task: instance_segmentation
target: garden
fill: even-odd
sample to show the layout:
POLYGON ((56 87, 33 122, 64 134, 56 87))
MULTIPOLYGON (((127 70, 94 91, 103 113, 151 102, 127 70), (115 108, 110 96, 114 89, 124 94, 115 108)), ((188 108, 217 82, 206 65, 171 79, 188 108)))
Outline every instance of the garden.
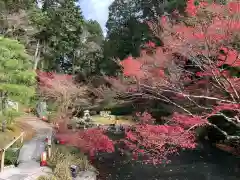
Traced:
MULTIPOLYGON (((128 44, 129 39, 125 42, 127 28, 131 29, 131 25, 135 23, 144 29, 138 18, 134 19, 119 15, 127 19, 123 24, 130 26, 118 31, 117 27, 110 28, 118 19, 114 13, 114 5, 122 9, 122 4, 115 0, 110 7, 110 17, 107 26, 110 34, 96 50, 93 45, 99 43, 97 27, 91 22, 75 21, 82 24, 71 23, 69 28, 76 24, 75 31, 58 32, 56 28, 52 27, 56 21, 53 9, 58 7, 45 5, 45 13, 41 14, 38 10, 34 10, 34 17, 32 21, 38 30, 34 37, 37 42, 34 55, 34 61, 29 60, 27 53, 23 45, 17 41, 5 37, 0 39, 0 90, 7 93, 8 99, 19 103, 20 109, 26 107, 32 109, 40 119, 54 125, 54 139, 56 143, 53 148, 53 156, 49 159, 48 164, 53 170, 53 175, 41 179, 71 179, 69 166, 74 164, 82 171, 90 170, 99 173, 99 178, 105 180, 126 179, 214 179, 238 179, 240 164, 240 61, 239 57, 240 3, 233 1, 225 3, 187 0, 183 9, 163 10, 167 12, 152 17, 145 8, 143 12, 144 23, 147 27, 149 36, 142 39, 138 50, 128 44), (86 41, 77 42, 80 27, 88 28, 89 36, 86 41), (111 46, 114 58, 109 59, 111 46), (116 38, 122 36, 123 40, 116 38)), ((3 107, 2 125, 10 131, 11 127, 15 127, 16 119, 23 110, 17 110, 3 107)), ((77 20, 80 13, 76 6, 64 5, 58 6, 59 13, 66 12, 60 8, 75 7, 67 10, 74 13, 77 20)), ((70 17, 63 13, 64 21, 70 17)), ((132 37, 138 38, 136 31, 132 37)), ((142 5, 143 0, 138 2, 142 5)))

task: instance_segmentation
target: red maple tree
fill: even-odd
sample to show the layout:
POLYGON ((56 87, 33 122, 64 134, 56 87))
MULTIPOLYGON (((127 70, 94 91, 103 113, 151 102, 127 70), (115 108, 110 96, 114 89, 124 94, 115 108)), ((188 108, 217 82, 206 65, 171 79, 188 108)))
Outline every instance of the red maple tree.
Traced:
POLYGON ((65 114, 67 114, 70 108, 74 108, 74 105, 78 104, 77 103, 78 99, 81 99, 85 101, 82 103, 87 103, 87 91, 88 87, 84 85, 79 86, 79 85, 74 82, 73 76, 65 74, 59 74, 51 72, 49 72, 37 71, 38 85, 38 92, 40 96, 42 96, 45 100, 50 101, 56 104, 58 113, 65 114))
POLYGON ((106 152, 110 153, 114 151, 114 143, 108 136, 104 134, 104 130, 102 129, 96 128, 92 128, 90 129, 82 130, 75 132, 70 131, 63 133, 61 132, 56 134, 56 139, 61 140, 59 141, 64 141, 64 145, 65 144, 73 146, 78 147, 82 152, 87 153, 91 156, 95 156, 97 152, 106 152))
POLYGON ((215 128, 225 135, 226 140, 240 140, 239 136, 230 135, 226 132, 214 124, 209 122, 208 118, 216 114, 223 116, 228 122, 237 127, 240 127, 239 114, 240 116, 240 78, 232 75, 231 68, 239 67, 240 65, 238 50, 234 44, 239 36, 240 24, 239 16, 240 12, 240 2, 231 2, 225 5, 221 5, 202 1, 196 6, 193 0, 188 0, 186 11, 189 17, 179 17, 183 19, 179 24, 171 20, 171 17, 162 16, 159 24, 149 23, 151 28, 162 41, 165 46, 159 47, 155 47, 152 42, 147 44, 148 49, 142 51, 141 57, 137 58, 130 57, 120 62, 123 69, 123 74, 127 77, 124 79, 119 79, 118 83, 125 86, 125 92, 116 89, 120 98, 127 99, 143 99, 147 100, 152 99, 176 106, 181 111, 173 114, 172 118, 166 125, 157 125, 141 124, 137 125, 126 132, 127 138, 124 142, 135 155, 138 154, 146 155, 155 163, 160 162, 166 158, 170 154, 175 153, 182 148, 194 148, 196 145, 194 128, 207 125, 215 128), (231 110, 235 112, 235 117, 229 117, 221 112, 224 110, 231 110), (158 27, 160 23, 162 27, 158 27))

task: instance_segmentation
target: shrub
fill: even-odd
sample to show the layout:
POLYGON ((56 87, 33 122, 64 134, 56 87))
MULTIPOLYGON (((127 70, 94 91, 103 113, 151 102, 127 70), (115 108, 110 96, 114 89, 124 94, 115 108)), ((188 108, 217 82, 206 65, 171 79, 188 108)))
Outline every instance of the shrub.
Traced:
POLYGON ((22 113, 17 111, 13 109, 9 109, 5 111, 4 114, 5 117, 7 121, 7 124, 9 124, 13 123, 14 119, 20 116, 22 113))
POLYGON ((5 153, 5 162, 3 162, 7 165, 16 165, 17 163, 18 158, 20 150, 20 149, 22 146, 23 145, 19 142, 17 143, 15 143, 12 147, 12 148, 7 149, 5 153))
POLYGON ((8 149, 5 153, 5 162, 3 162, 7 165, 12 165, 16 164, 18 157, 19 151, 15 151, 11 149, 8 149))
POLYGON ((48 175, 50 176, 44 175, 40 176, 39 176, 37 180, 59 180, 53 175, 48 175))
POLYGON ((86 170, 90 168, 91 166, 88 161, 87 157, 84 154, 80 153, 78 149, 77 148, 61 146, 62 145, 54 145, 52 149, 53 149, 52 155, 48 161, 48 165, 53 169, 55 169, 57 165, 58 164, 64 160, 66 160, 69 164, 73 164, 78 166, 80 169, 81 170, 86 170))
POLYGON ((72 180, 71 171, 70 173, 70 168, 69 168, 71 164, 70 163, 67 159, 65 159, 63 160, 57 164, 55 168, 53 174, 55 175, 53 176, 57 178, 55 179, 62 180, 72 180))
POLYGON ((72 165, 75 165, 79 167, 81 171, 92 169, 92 167, 89 163, 87 157, 83 154, 80 153, 78 149, 73 147, 69 147, 58 145, 54 145, 52 149, 53 149, 52 155, 48 161, 48 166, 52 168, 53 172, 53 174, 52 175, 39 177, 38 180, 72 180, 70 169, 71 164, 72 165))

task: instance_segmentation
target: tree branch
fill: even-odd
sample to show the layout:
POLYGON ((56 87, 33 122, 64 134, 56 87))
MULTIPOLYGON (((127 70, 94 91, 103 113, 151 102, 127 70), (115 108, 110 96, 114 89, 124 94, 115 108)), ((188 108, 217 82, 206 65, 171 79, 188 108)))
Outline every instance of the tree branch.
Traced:
POLYGON ((226 120, 227 121, 233 125, 239 128, 240 128, 240 123, 237 122, 239 121, 235 118, 231 118, 226 116, 226 115, 222 113, 218 113, 213 116, 223 116, 226 120))
POLYGON ((240 139, 240 136, 235 136, 229 135, 224 131, 214 124, 210 123, 208 123, 208 125, 213 127, 223 134, 226 138, 228 140, 236 140, 240 139))

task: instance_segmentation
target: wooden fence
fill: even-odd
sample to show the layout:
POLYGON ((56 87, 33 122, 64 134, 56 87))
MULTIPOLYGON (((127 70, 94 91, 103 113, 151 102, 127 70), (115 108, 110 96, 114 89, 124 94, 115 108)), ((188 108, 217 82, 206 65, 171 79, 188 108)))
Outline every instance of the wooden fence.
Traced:
POLYGON ((4 168, 4 164, 5 154, 6 150, 10 147, 17 141, 20 139, 20 142, 23 143, 24 132, 22 132, 19 136, 12 141, 10 143, 0 150, 1 163, 0 172, 3 172, 4 168))

